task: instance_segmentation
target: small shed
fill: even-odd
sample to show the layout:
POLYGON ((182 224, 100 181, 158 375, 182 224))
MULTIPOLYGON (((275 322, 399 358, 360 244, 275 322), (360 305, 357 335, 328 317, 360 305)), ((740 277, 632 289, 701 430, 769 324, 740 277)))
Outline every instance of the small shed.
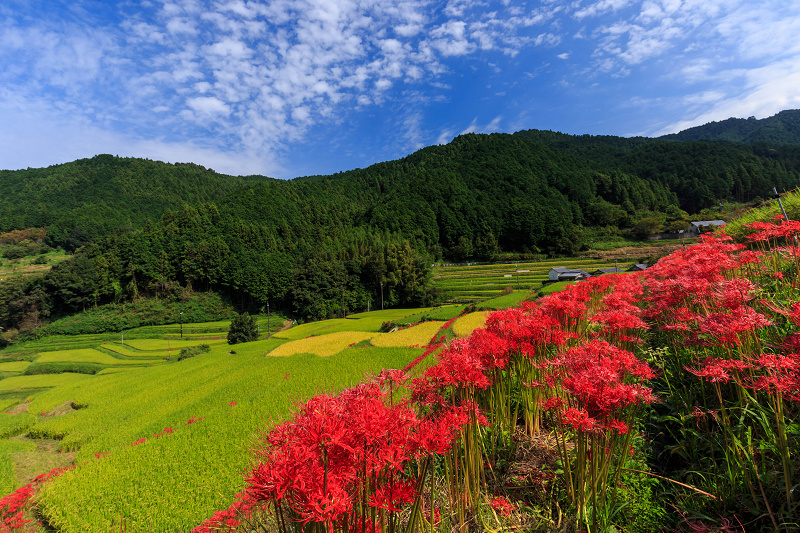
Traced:
POLYGON ((568 281, 585 279, 591 276, 588 272, 578 269, 572 269, 564 267, 553 267, 549 272, 549 281, 568 281))
POLYGON ((614 266, 616 267, 605 268, 601 268, 596 270, 592 272, 592 276, 597 276, 605 274, 616 273, 620 273, 624 271, 619 267, 614 266))
POLYGON ((722 220, 709 220, 707 221, 699 221, 691 222, 690 226, 687 232, 691 234, 698 235, 714 230, 720 227, 724 227, 728 224, 722 220))

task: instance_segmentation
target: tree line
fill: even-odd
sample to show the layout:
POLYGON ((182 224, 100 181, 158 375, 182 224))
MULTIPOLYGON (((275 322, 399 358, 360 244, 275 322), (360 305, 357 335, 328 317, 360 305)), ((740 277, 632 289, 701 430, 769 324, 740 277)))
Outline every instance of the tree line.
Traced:
MULTIPOLYGON (((503 252, 572 255, 597 235, 641 234, 678 228, 693 213, 724 200, 748 201, 767 196, 774 185, 780 190, 799 185, 800 149, 793 146, 763 146, 599 136, 575 136, 532 130, 512 134, 461 135, 447 145, 427 147, 404 158, 328 176, 309 176, 283 182, 263 177, 232 178, 192 164, 171 165, 147 160, 102 156, 44 169, 0 172, 3 189, 18 191, 0 199, 0 231, 7 233, 28 228, 43 228, 45 244, 76 252, 42 277, 0 283, 0 327, 23 329, 50 317, 77 312, 91 306, 145 296, 167 297, 183 287, 221 292, 241 309, 258 312, 267 302, 302 319, 321 319, 370 308, 430 304, 437 298, 430 285, 430 263, 443 259, 490 259, 503 252)), ((23 250, 26 240, 13 244, 23 250)))

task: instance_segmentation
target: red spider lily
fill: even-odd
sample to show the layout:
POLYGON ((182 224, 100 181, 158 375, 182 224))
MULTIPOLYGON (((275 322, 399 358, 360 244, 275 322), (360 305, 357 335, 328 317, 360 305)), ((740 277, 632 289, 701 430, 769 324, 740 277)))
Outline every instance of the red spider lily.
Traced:
POLYGON ((381 388, 382 390, 388 382, 390 389, 396 389, 401 385, 407 381, 408 377, 402 370, 394 369, 383 369, 375 379, 381 388))
POLYGON ((143 438, 137 440, 132 443, 131 442, 131 446, 136 446, 142 444, 146 442, 146 438, 143 437, 143 438))
POLYGON ((702 344, 711 346, 716 345, 735 347, 741 345, 745 334, 754 332, 758 329, 773 324, 764 315, 749 307, 741 306, 730 311, 718 312, 711 312, 698 318, 698 327, 700 335, 706 335, 706 339, 702 344))
POLYGON ((10 532, 18 531, 31 521, 24 518, 24 511, 26 506, 30 501, 34 494, 35 486, 51 479, 72 468, 72 467, 54 469, 38 476, 30 483, 18 489, 12 493, 0 499, 0 532, 10 532))
POLYGON ((163 435, 172 434, 173 432, 173 428, 171 427, 167 427, 169 428, 165 428, 160 432, 153 434, 153 437, 157 437, 163 435))
POLYGON ((791 238, 800 235, 800 222, 793 220, 785 220, 780 223, 753 222, 744 226, 758 231, 748 236, 749 240, 754 242, 775 240, 780 238, 785 239, 791 238))
POLYGON ((626 423, 622 421, 617 419, 611 418, 605 422, 606 427, 611 430, 618 434, 623 435, 628 433, 630 429, 626 423))
POLYGON ((571 427, 576 431, 579 431, 585 433, 590 433, 596 430, 598 426, 597 420, 591 417, 587 411, 583 409, 579 409, 570 407, 564 410, 561 414, 562 423, 571 427))
POLYGON ((438 364, 426 370, 425 377, 439 389, 451 387, 477 389, 485 389, 491 385, 491 379, 487 374, 487 369, 481 355, 467 339, 456 339, 439 356, 438 364))
POLYGON ((396 481, 379 487, 371 494, 367 504, 371 507, 379 508, 394 512, 401 512, 403 504, 408 504, 414 501, 416 497, 415 483, 411 481, 396 481))
POLYGON ((491 507, 499 514, 502 516, 510 516, 512 512, 516 509, 515 505, 508 501, 508 499, 502 496, 490 500, 491 507))
POLYGON ((565 401, 561 398, 556 396, 557 397, 552 397, 542 402, 542 410, 548 411, 553 409, 557 409, 564 405, 565 401))
POLYGON ((700 369, 695 369, 688 367, 684 367, 687 371, 695 375, 712 383, 727 383, 731 378, 731 377, 721 359, 713 358, 707 358, 700 369))
POLYGON ((634 379, 648 380, 655 376, 647 364, 638 360, 632 353, 621 349, 601 340, 593 340, 577 347, 571 348, 562 356, 553 361, 554 367, 560 368, 562 373, 561 386, 572 395, 595 417, 605 418, 611 416, 616 410, 641 403, 648 403, 652 401, 651 390, 629 381, 634 379))
POLYGON ((192 529, 192 533, 229 533, 235 531, 242 523, 240 519, 249 517, 256 506, 256 502, 252 500, 245 491, 236 495, 236 498, 228 509, 221 511, 217 511, 200 525, 192 529))
MULTIPOLYGON (((344 522, 358 521, 363 513, 357 495, 366 490, 371 496, 368 504, 394 513, 417 497, 416 481, 404 478, 409 461, 434 452, 446 452, 450 447, 459 423, 465 423, 474 406, 468 405, 442 412, 435 417, 420 420, 407 404, 386 405, 387 393, 382 392, 378 383, 367 383, 348 390, 335 397, 322 395, 313 398, 302 407, 293 420, 278 426, 264 439, 265 446, 260 453, 261 461, 249 476, 247 492, 253 500, 285 505, 298 524, 325 523, 330 528, 344 528, 344 522)), ((400 373, 384 374, 385 379, 399 379, 400 373)))

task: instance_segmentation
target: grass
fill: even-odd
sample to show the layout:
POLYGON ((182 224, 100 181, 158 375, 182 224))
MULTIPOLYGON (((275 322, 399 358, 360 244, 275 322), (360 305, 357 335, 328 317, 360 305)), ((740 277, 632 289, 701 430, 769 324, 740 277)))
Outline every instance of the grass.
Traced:
POLYGON ((63 362, 86 363, 93 363, 112 366, 123 365, 157 364, 162 362, 158 360, 141 360, 116 358, 104 352, 94 349, 77 349, 75 350, 70 350, 46 352, 42 354, 37 358, 36 363, 52 363, 63 362))
POLYGON ((408 322, 413 324, 425 319, 430 320, 447 321, 460 315, 468 305, 465 304, 453 304, 449 305, 445 305, 428 310, 422 311, 404 318, 409 321, 408 322))
POLYGON ((5 438, 11 436, 17 435, 36 423, 37 417, 31 414, 26 413, 18 414, 11 414, 4 412, 0 412, 0 438, 5 438))
POLYGON ((216 341, 200 340, 176 340, 154 339, 132 339, 125 341, 127 345, 137 350, 152 351, 180 350, 182 348, 204 344, 216 345, 227 344, 227 341, 221 339, 216 341))
POLYGON ((16 277, 40 274, 50 270, 54 265, 66 260, 69 256, 62 250, 55 250, 41 255, 45 257, 47 261, 45 264, 35 264, 35 262, 40 255, 36 255, 28 256, 17 259, 9 260, 4 257, 0 256, 0 281, 16 277))
POLYGON ((504 309, 517 306, 523 302, 536 294, 534 291, 524 290, 520 291, 515 291, 508 294, 489 299, 482 302, 478 305, 482 309, 491 309, 493 310, 504 309))
POLYGON ((0 391, 15 391, 19 389, 34 389, 60 387, 67 385, 81 384, 92 376, 82 374, 65 373, 61 374, 52 374, 25 376, 16 376, 0 380, 0 391))
POLYGON ((105 343, 97 348, 99 349, 126 357, 135 358, 150 358, 168 356, 181 349, 180 345, 176 346, 171 346, 170 350, 147 351, 130 349, 127 345, 122 345, 119 343, 105 343))
POLYGON ((387 309, 383 310, 374 310, 369 312, 359 313, 349 315, 349 318, 372 318, 379 319, 383 321, 392 321, 399 320, 412 314, 418 312, 424 312, 426 309, 417 309, 413 310, 405 309, 387 309))
POLYGON ((16 472, 17 471, 15 458, 20 454, 32 451, 36 449, 36 444, 31 441, 27 440, 2 439, 0 442, 0 494, 4 495, 13 491, 21 484, 16 472))
POLYGON ((28 367, 31 363, 28 361, 14 361, 8 362, 0 363, 0 372, 24 372, 28 367))
MULTIPOLYGON (((346 331, 378 332, 385 321, 403 321, 412 315, 412 311, 405 309, 399 310, 393 310, 375 311, 353 315, 347 318, 334 319, 316 322, 311 322, 295 326, 282 332, 272 335, 277 338, 296 340, 308 337, 346 331)), ((428 312, 431 308, 425 308, 416 314, 428 312)))
POLYGON ((546 295, 554 292, 558 292, 571 285, 576 282, 570 281, 563 281, 561 282, 557 282, 545 285, 542 289, 539 290, 537 294, 546 295))
POLYGON ((41 436, 61 437, 64 449, 77 449, 77 467, 44 486, 37 500, 46 519, 62 533, 90 531, 188 531, 216 510, 226 507, 243 482, 240 474, 249 466, 253 441, 264 428, 265 421, 282 419, 289 411, 294 400, 356 384, 367 373, 376 373, 382 368, 401 368, 422 350, 387 348, 351 348, 325 359, 310 355, 267 357, 261 355, 279 346, 279 340, 237 344, 235 356, 227 353, 228 347, 217 346, 205 355, 169 365, 91 377, 91 382, 69 384, 40 394, 30 403, 30 412, 47 411, 69 399, 88 406, 66 416, 41 419, 33 429, 41 436), (154 436, 171 426, 173 433, 154 436), (140 445, 130 445, 144 438, 140 445))

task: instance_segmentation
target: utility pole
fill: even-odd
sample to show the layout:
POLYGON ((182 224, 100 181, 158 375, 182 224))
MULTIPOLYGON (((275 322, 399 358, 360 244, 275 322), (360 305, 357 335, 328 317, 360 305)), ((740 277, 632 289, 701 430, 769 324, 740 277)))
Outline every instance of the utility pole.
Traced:
POLYGON ((773 187, 774 198, 777 199, 783 215, 786 221, 790 221, 786 212, 779 193, 777 191, 776 187, 773 187))
POLYGON ((271 330, 270 327, 270 318, 269 301, 267 301, 268 320, 268 340, 270 337, 271 330))
POLYGON ((383 287, 383 281, 380 282, 381 290, 381 310, 384 310, 384 306, 383 287))
POLYGON ((182 333, 182 319, 183 311, 181 311, 180 314, 180 336, 181 340, 183 336, 182 333))

